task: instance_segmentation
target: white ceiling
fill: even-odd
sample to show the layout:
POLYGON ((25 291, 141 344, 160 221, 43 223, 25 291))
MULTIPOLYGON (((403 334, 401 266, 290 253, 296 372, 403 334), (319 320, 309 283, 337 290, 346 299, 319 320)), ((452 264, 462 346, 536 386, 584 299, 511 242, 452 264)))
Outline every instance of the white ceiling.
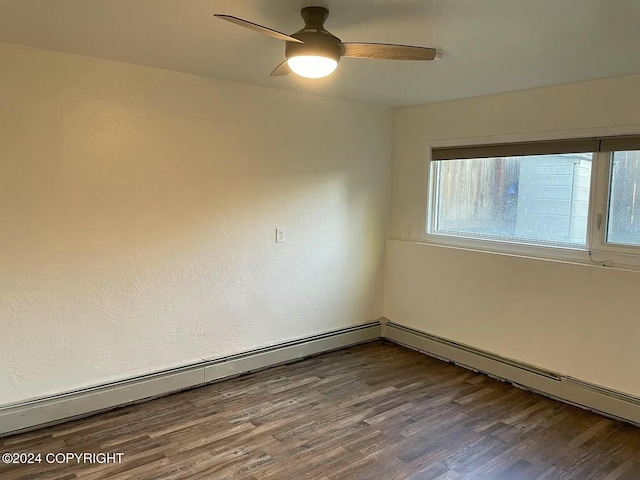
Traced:
POLYGON ((391 106, 406 106, 635 73, 640 73, 640 0, 240 0, 0 0, 0 41, 65 51, 246 83, 391 106), (284 57, 284 43, 214 18, 213 13, 231 14, 290 34, 303 26, 298 10, 307 5, 323 5, 331 10, 325 27, 344 41, 401 43, 437 47, 445 53, 441 62, 421 62, 343 59, 335 73, 326 79, 308 80, 294 76, 270 78, 269 73, 284 57))

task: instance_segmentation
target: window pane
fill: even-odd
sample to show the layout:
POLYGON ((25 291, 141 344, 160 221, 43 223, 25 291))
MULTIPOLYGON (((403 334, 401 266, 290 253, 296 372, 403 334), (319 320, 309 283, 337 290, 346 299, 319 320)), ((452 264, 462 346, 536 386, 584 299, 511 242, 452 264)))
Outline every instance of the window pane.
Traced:
POLYGON ((564 154, 437 161, 436 166, 436 194, 435 231, 442 233, 493 237, 543 243, 547 242, 585 245, 590 184, 592 154, 564 154))
POLYGON ((614 152, 611 171, 607 237, 607 242, 630 245, 640 245, 640 151, 628 151, 624 152, 614 152))

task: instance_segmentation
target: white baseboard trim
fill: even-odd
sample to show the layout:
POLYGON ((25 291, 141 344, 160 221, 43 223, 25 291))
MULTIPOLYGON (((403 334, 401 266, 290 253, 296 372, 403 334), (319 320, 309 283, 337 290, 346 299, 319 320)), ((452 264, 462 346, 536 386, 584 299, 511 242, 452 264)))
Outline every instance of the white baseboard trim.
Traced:
POLYGON ((126 405, 158 397, 318 354, 383 338, 426 354, 499 379, 555 399, 640 426, 640 398, 611 390, 557 373, 541 369, 397 324, 384 318, 379 321, 333 331, 213 360, 171 369, 88 388, 22 402, 0 406, 0 437, 60 423, 126 405))
POLYGON ((384 320, 384 337, 388 340, 432 356, 510 383, 522 388, 611 417, 640 426, 640 398, 612 390, 554 372, 548 371, 449 340, 384 320))
POLYGON ((381 338, 381 323, 378 321, 341 329, 213 360, 184 366, 88 388, 22 402, 0 406, 0 437, 50 425, 89 415, 117 407, 162 396, 227 378, 281 364, 290 362, 321 353, 375 340, 381 338))

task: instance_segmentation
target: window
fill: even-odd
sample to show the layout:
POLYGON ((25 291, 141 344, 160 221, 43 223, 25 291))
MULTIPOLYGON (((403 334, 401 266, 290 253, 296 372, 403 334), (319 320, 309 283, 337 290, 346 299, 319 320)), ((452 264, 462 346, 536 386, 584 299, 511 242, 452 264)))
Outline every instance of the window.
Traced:
POLYGON ((623 151, 621 152, 614 152, 611 164, 610 189, 608 206, 606 238, 607 243, 640 246, 640 151, 623 151))
POLYGON ((514 245, 536 248, 590 252, 624 255, 628 258, 615 257, 615 262, 640 265, 640 136, 578 139, 574 140, 440 148, 432 150, 426 240, 512 251, 514 245), (638 257, 629 261, 629 255, 638 257))
POLYGON ((445 161, 436 163, 434 169, 436 196, 437 196, 433 231, 438 233, 539 242, 549 242, 576 245, 586 245, 587 220, 592 154, 586 154, 539 155, 538 156, 471 159, 445 161))

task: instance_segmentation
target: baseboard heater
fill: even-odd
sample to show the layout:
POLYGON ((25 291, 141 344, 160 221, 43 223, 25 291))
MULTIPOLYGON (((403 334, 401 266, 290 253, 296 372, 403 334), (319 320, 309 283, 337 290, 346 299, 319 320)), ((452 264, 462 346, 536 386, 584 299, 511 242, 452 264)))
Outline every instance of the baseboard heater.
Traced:
POLYGON ((114 408, 162 396, 277 365, 287 363, 321 353, 361 343, 373 341, 381 338, 381 325, 380 320, 356 326, 349 327, 236 354, 155 372, 126 379, 21 402, 0 406, 0 437, 71 420, 114 408))
POLYGON ((287 363, 317 354, 383 338, 426 354, 490 376, 528 390, 640 426, 640 398, 546 370, 466 345, 381 319, 383 324, 379 321, 332 331, 241 353, 227 356, 50 396, 0 406, 0 437, 67 421, 126 405, 162 396, 277 365, 287 363))
POLYGON ((430 334, 389 321, 384 326, 384 335, 386 339, 429 355, 490 376, 499 380, 508 382, 525 389, 590 410, 603 415, 625 421, 640 426, 640 398, 596 385, 551 371, 497 355, 487 351, 430 334))

